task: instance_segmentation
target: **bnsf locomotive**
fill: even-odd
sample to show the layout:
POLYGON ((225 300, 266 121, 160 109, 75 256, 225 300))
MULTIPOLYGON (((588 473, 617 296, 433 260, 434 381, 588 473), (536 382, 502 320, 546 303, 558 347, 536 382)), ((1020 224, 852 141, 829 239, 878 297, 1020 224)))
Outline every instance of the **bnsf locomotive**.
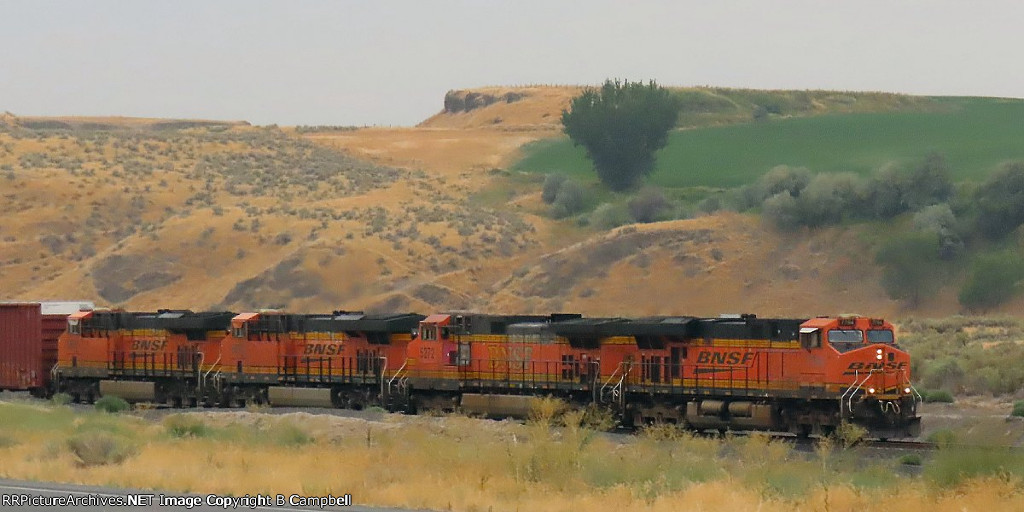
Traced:
POLYGON ((597 404, 611 409, 624 427, 664 421, 697 429, 790 431, 802 436, 829 433, 845 421, 865 426, 874 438, 914 437, 920 432, 919 395, 911 384, 909 355, 897 346, 892 325, 882 319, 852 316, 770 320, 749 315, 722 317, 585 318, 580 315, 493 315, 468 313, 371 315, 358 312, 304 315, 268 311, 244 313, 173 311, 138 313, 96 310, 69 315, 67 331, 59 338, 54 388, 84 401, 109 393, 134 401, 164 402, 174 405, 238 406, 247 403, 356 408, 375 404, 394 411, 457 410, 494 416, 520 416, 528 414, 533 396, 557 396, 576 404, 597 404))

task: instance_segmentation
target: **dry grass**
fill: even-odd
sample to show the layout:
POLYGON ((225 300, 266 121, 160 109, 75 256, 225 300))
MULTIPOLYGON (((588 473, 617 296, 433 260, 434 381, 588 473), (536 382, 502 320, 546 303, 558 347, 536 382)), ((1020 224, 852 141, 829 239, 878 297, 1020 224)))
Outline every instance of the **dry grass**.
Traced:
MULTIPOLYGON (((481 94, 529 93, 524 98, 456 114, 443 114, 416 128, 376 128, 299 134, 270 128, 115 119, 44 119, 37 122, 65 123, 70 129, 0 129, 0 180, 5 188, 0 229, 0 281, 9 299, 83 299, 131 308, 281 308, 299 312, 340 308, 432 310, 467 309, 516 312, 580 311, 591 315, 716 314, 736 311, 799 317, 853 309, 892 317, 902 306, 884 298, 875 270, 861 256, 871 249, 855 226, 775 237, 752 216, 722 215, 643 226, 643 230, 662 230, 668 245, 656 245, 618 261, 589 265, 588 250, 604 243, 590 230, 545 218, 537 184, 505 170, 526 142, 558 135, 558 114, 578 87, 528 87, 474 89, 481 94), (712 243, 671 246, 671 238, 677 230, 710 230, 712 243), (550 261, 585 270, 574 280, 533 272, 550 261), (541 299, 529 292, 540 282, 550 283, 541 299), (127 270, 111 278, 111 268, 127 270)), ((938 297, 920 314, 941 315, 957 311, 955 295, 938 297)))
POLYGON ((133 417, 69 413, 67 408, 40 408, 0 403, 0 417, 20 419, 4 423, 0 434, 14 441, 0 448, 0 477, 111 485, 207 493, 351 493, 358 503, 441 510, 525 510, 556 511, 580 509, 639 511, 697 510, 701 511, 886 510, 899 504, 918 503, 935 511, 1014 510, 1024 497, 1019 475, 1005 472, 992 474, 982 471, 939 487, 924 479, 898 476, 892 467, 867 462, 832 445, 809 457, 793 453, 788 446, 763 436, 719 440, 695 437, 661 427, 625 440, 614 440, 579 426, 579 418, 570 413, 561 417, 569 427, 552 428, 542 420, 525 425, 453 417, 440 418, 385 416, 379 421, 304 414, 278 416, 247 412, 179 414, 157 423, 133 417), (66 434, 84 435, 97 432, 132 443, 138 453, 119 462, 84 467, 60 439, 66 434))

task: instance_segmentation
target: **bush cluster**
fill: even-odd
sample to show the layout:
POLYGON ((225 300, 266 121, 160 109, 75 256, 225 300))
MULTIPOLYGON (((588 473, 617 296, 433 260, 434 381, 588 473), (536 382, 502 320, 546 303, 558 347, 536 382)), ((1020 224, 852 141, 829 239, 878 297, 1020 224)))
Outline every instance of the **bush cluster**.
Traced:
POLYGON ((780 228, 789 230, 801 227, 814 227, 837 224, 847 220, 888 219, 903 213, 917 211, 929 206, 946 202, 952 197, 953 187, 948 168, 941 156, 931 153, 919 164, 910 168, 884 167, 868 180, 852 173, 821 173, 812 176, 807 169, 778 166, 766 174, 756 183, 742 187, 734 192, 733 202, 740 211, 761 206, 765 216, 780 228))
POLYGON ((1024 347, 1015 341, 1024 337, 1024 321, 1013 319, 996 319, 953 317, 947 319, 921 321, 909 320, 900 324, 901 335, 899 343, 913 355, 911 371, 914 381, 920 383, 922 395, 930 399, 943 398, 941 394, 936 397, 934 393, 947 392, 953 395, 968 394, 1013 394, 1024 388, 1024 368, 1019 363, 1024 357, 1024 347))
POLYGON ((95 408, 100 411, 108 413, 119 413, 129 410, 131 407, 129 403, 123 399, 119 397, 111 395, 106 395, 95 401, 95 408))
POLYGON ((998 253, 980 256, 972 266, 967 281, 961 290, 958 297, 961 304, 973 311, 985 311, 1005 302, 1015 295, 1020 289, 1020 285, 1024 277, 1024 262, 1015 251, 1005 251, 998 253))
POLYGON ((77 458, 80 464, 84 466, 92 466, 112 464, 118 464, 137 453, 137 448, 127 440, 109 433, 100 431, 93 431, 75 435, 67 440, 67 447, 77 458))
MULTIPOLYGON (((887 221, 899 215, 912 214, 911 230, 901 230, 879 246, 876 261, 883 269, 882 283, 891 298, 903 300, 912 306, 941 287, 954 268, 948 263, 964 256, 970 247, 976 255, 958 297, 965 309, 972 311, 987 311, 1004 303, 1019 293, 1024 271, 1020 250, 1012 249, 991 253, 992 242, 999 243, 1013 233, 1020 233, 1024 220, 1024 163, 1008 163, 978 186, 967 182, 955 187, 950 178, 950 169, 942 157, 934 152, 915 165, 907 167, 885 166, 868 178, 846 173, 827 173, 812 175, 807 169, 777 166, 755 183, 728 192, 726 203, 740 211, 760 209, 764 217, 783 230, 834 225, 846 222, 872 220, 887 221)), ((707 199, 700 209, 711 212, 721 206, 707 199)))

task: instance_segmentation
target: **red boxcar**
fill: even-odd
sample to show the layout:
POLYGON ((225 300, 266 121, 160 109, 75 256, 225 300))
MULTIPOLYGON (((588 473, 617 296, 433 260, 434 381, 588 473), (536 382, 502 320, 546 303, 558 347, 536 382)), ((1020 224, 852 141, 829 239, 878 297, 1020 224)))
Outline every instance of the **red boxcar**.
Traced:
POLYGON ((57 361, 57 339, 66 327, 66 318, 72 311, 82 307, 90 308, 93 304, 85 302, 63 303, 0 303, 0 390, 28 390, 40 396, 47 393, 50 380, 50 372, 57 361))

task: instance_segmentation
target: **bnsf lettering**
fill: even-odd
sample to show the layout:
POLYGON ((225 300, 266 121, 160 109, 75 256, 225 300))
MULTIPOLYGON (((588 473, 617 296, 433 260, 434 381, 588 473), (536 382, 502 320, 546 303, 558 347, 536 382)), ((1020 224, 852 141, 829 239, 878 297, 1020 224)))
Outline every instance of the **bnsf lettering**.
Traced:
POLYGON ((132 351, 152 351, 154 352, 163 350, 166 346, 166 340, 134 340, 132 344, 132 351))
POLYGON ((722 352, 702 351, 698 353, 696 362, 699 364, 741 365, 746 366, 752 362, 756 354, 753 352, 746 352, 738 351, 722 352))
POLYGON ((860 371, 881 370, 885 369, 894 370, 900 370, 906 368, 909 364, 906 362, 888 362, 884 363, 880 362, 874 363, 866 362, 851 362, 846 370, 851 371, 860 371))
POLYGON ((326 355, 328 356, 341 355, 343 347, 341 344, 306 344, 304 351, 304 355, 326 355))
POLYGON ((496 361, 523 362, 530 362, 532 358, 533 347, 527 346, 516 346, 494 345, 487 346, 490 359, 496 361))

